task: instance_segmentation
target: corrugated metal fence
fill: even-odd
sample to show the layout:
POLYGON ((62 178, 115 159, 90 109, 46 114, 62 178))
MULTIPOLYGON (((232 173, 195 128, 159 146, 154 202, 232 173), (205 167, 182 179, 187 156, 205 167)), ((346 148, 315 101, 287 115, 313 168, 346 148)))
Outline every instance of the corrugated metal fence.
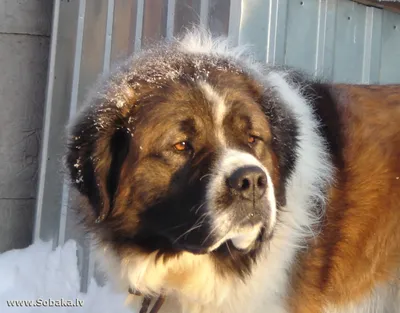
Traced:
POLYGON ((213 33, 229 35, 234 43, 251 43, 259 60, 274 64, 285 64, 295 66, 310 72, 338 82, 387 83, 400 83, 400 15, 389 11, 369 7, 346 0, 160 0, 55 0, 54 13, 41 164, 34 235, 34 239, 53 240, 54 247, 72 238, 78 241, 80 266, 82 277, 82 289, 86 291, 88 280, 94 271, 88 242, 76 229, 74 216, 68 208, 72 194, 64 180, 60 169, 64 146, 65 125, 82 103, 88 88, 101 73, 109 70, 111 63, 140 49, 156 39, 172 37, 190 25, 200 23, 209 27, 213 33))

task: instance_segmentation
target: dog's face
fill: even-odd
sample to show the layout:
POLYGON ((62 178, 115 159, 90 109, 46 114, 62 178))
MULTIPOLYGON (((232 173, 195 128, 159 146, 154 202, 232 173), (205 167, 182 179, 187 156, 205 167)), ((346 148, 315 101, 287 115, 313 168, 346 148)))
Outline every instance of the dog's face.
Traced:
POLYGON ((271 234, 275 221, 276 208, 271 175, 274 168, 271 146, 271 133, 268 122, 251 92, 257 92, 242 87, 247 83, 238 78, 238 82, 232 81, 227 88, 213 88, 208 82, 201 82, 185 86, 179 83, 173 84, 151 96, 154 100, 151 106, 141 107, 136 124, 136 132, 133 138, 125 163, 132 162, 124 172, 126 176, 121 178, 121 187, 131 188, 132 206, 128 209, 139 218, 140 224, 129 230, 129 236, 135 235, 137 242, 145 248, 185 250, 195 253, 205 253, 216 249, 224 242, 231 240, 236 248, 247 250, 261 233, 271 234))
POLYGON ((99 235, 101 239, 123 249, 139 249, 142 253, 178 254, 183 251, 195 254, 210 254, 218 261, 240 263, 239 267, 251 263, 273 232, 277 218, 277 208, 284 203, 284 183, 292 167, 291 126, 282 131, 288 118, 283 109, 278 107, 272 90, 268 90, 237 65, 226 59, 215 57, 211 58, 175 52, 145 56, 123 71, 125 79, 114 77, 109 88, 84 111, 73 127, 67 162, 74 184, 89 202, 89 210, 83 210, 86 221, 99 235))

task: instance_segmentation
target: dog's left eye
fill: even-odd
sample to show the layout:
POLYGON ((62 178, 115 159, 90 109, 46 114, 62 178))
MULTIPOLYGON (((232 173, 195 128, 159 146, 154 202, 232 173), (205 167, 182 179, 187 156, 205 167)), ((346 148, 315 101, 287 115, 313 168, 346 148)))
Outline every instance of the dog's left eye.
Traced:
POLYGON ((179 142, 175 144, 174 145, 175 150, 181 152, 188 151, 192 150, 192 148, 189 142, 185 141, 181 141, 183 142, 179 142))

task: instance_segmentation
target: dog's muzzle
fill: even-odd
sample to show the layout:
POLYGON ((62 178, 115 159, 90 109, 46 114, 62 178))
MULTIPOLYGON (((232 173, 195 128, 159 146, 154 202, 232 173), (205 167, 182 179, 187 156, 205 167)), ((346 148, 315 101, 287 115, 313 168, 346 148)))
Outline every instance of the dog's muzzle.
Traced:
POLYGON ((237 249, 246 251, 250 249, 261 233, 264 233, 266 239, 271 234, 275 224, 276 216, 276 206, 273 183, 267 170, 253 155, 240 151, 230 150, 221 157, 220 162, 216 168, 214 178, 210 182, 208 198, 208 205, 213 221, 213 234, 214 242, 209 246, 209 251, 213 251, 225 242, 230 241, 237 249))

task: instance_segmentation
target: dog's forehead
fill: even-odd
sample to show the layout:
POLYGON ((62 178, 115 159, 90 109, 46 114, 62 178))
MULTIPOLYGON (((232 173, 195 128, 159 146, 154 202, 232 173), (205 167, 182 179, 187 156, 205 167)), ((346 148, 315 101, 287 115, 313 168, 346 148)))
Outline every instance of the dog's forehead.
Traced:
POLYGON ((188 86, 179 82, 170 84, 165 88, 153 88, 145 98, 146 104, 142 107, 140 116, 143 124, 160 125, 174 123, 178 125, 187 125, 188 120, 197 127, 201 125, 208 127, 223 126, 233 126, 225 123, 227 119, 232 122, 237 121, 241 118, 246 117, 248 121, 257 122, 263 120, 263 124, 267 124, 265 116, 260 108, 256 98, 252 98, 252 94, 245 94, 245 92, 238 92, 236 88, 232 88, 228 85, 221 87, 213 85, 212 81, 200 80, 188 86))
POLYGON ((217 138, 219 143, 226 144, 228 140, 227 136, 233 132, 225 131, 242 124, 236 117, 246 116, 248 121, 253 121, 253 125, 262 125, 266 130, 268 127, 264 115, 259 107, 258 99, 263 93, 262 85, 233 60, 216 55, 189 54, 171 49, 162 52, 158 51, 144 54, 129 66, 131 73, 129 80, 130 87, 137 96, 135 106, 141 109, 131 111, 131 115, 135 115, 136 133, 153 133, 161 134, 170 133, 169 137, 184 138, 183 133, 187 134, 188 128, 192 134, 204 136, 208 138, 217 138), (257 122, 262 120, 262 124, 257 122))

